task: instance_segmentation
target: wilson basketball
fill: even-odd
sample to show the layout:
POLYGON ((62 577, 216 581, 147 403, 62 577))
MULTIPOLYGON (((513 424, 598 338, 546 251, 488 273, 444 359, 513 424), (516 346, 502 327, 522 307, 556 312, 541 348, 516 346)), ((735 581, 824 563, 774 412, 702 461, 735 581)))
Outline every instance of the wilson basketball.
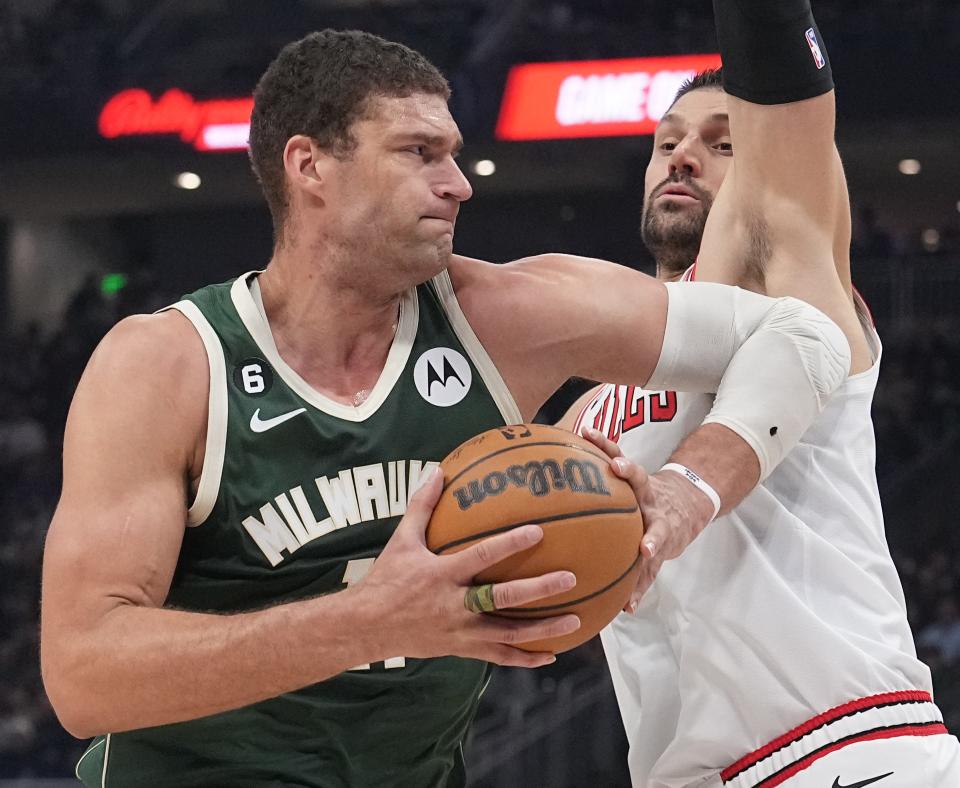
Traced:
POLYGON ((427 529, 427 545, 434 553, 443 554, 463 550, 482 539, 527 524, 541 525, 545 536, 537 545, 492 566, 476 578, 477 584, 532 577, 558 570, 573 571, 578 584, 569 591, 516 608, 498 610, 496 614, 516 618, 537 618, 572 613, 580 616, 581 628, 568 635, 519 645, 526 650, 565 652, 597 634, 627 602, 638 578, 642 520, 632 487, 613 473, 606 454, 581 437, 560 428, 531 424, 491 429, 463 443, 443 460, 444 488, 427 529))

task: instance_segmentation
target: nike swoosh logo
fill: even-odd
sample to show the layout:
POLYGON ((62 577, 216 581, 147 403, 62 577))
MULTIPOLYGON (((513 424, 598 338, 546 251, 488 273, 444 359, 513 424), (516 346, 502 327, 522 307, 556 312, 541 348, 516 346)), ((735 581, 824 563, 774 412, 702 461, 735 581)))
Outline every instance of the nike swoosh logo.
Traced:
POLYGON ((293 418, 302 413, 306 412, 306 408, 300 408, 272 418, 263 420, 260 419, 260 409, 258 408, 251 417, 250 424, 250 429, 256 433, 263 433, 293 418))
POLYGON ((891 776, 895 772, 890 772, 870 779, 846 785, 841 785, 839 776, 835 779, 832 788, 865 788, 863 787, 877 782, 887 777, 891 776))

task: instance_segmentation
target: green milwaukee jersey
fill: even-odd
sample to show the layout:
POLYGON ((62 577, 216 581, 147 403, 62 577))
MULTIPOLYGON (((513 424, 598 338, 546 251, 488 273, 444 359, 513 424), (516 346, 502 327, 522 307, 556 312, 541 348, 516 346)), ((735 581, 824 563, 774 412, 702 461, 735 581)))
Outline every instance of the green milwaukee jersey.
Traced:
MULTIPOLYGON (((397 332, 377 385, 357 408, 334 402, 315 391, 279 356, 264 314, 254 271, 232 282, 200 289, 175 305, 194 325, 203 340, 210 366, 209 414, 204 465, 166 605, 178 609, 232 613, 337 591, 362 578, 395 530, 411 496, 430 469, 462 441, 493 426, 521 421, 516 405, 460 310, 446 272, 402 297, 397 332)), ((77 774, 87 786, 219 786, 238 788, 245 786, 456 786, 465 783, 461 745, 489 672, 486 663, 459 658, 411 659, 400 655, 383 663, 360 666, 323 682, 251 706, 187 722, 107 735, 94 740, 78 765, 77 774)))

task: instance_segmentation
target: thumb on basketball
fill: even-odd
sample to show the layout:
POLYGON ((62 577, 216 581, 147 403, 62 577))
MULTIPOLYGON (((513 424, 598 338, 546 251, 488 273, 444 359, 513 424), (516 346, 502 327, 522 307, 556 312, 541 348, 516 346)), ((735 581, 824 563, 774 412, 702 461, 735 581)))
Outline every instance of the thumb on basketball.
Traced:
POLYGON ((425 535, 426 529, 443 488, 443 472, 440 467, 434 467, 430 471, 426 479, 410 499, 406 512, 396 530, 416 535, 417 540, 425 545, 425 535))
MULTIPOLYGON (((641 511, 645 511, 647 506, 650 502, 650 476, 644 468, 622 456, 611 460, 611 465, 616 475, 629 483, 633 491, 641 511)), ((644 538, 642 551, 648 558, 652 558, 658 545, 655 540, 644 538)), ((644 527, 645 533, 651 524, 645 522, 644 527)))
POLYGON ((635 494, 638 504, 642 505, 645 501, 648 492, 649 482, 649 475, 643 467, 621 456, 613 459, 611 465, 616 475, 629 483, 635 494))

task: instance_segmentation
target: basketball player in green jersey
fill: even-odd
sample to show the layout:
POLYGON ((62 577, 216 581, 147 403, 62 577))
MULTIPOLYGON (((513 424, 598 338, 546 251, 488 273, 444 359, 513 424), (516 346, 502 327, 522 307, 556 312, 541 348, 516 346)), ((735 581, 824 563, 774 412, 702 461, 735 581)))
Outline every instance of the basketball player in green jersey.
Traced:
MULTIPOLYGON (((454 160, 462 140, 447 107, 448 85, 432 65, 405 47, 363 33, 323 31, 286 47, 256 87, 250 155, 274 219, 275 249, 267 269, 197 291, 167 310, 121 321, 97 348, 76 392, 65 435, 63 493, 49 533, 44 561, 41 649, 45 688, 64 726, 75 735, 96 737, 77 767, 84 784, 103 786, 461 786, 465 781, 461 745, 492 663, 536 668, 555 657, 516 648, 524 642, 574 631, 575 616, 518 622, 478 613, 540 599, 573 587, 576 578, 564 570, 492 586, 490 603, 477 608, 473 577, 484 568, 537 543, 539 527, 521 526, 453 556, 436 557, 425 548, 423 532, 443 482, 434 465, 465 438, 488 428, 522 423, 570 375, 719 393, 711 419, 672 456, 708 480, 729 510, 796 441, 846 374, 850 352, 838 328, 817 311, 791 299, 775 300, 718 285, 670 286, 615 265, 552 254, 499 266, 452 255, 454 220, 472 190, 454 160)), ((668 473, 653 497, 637 486, 646 514, 645 556, 667 543, 692 539, 716 512, 709 498, 686 477, 668 473)))

